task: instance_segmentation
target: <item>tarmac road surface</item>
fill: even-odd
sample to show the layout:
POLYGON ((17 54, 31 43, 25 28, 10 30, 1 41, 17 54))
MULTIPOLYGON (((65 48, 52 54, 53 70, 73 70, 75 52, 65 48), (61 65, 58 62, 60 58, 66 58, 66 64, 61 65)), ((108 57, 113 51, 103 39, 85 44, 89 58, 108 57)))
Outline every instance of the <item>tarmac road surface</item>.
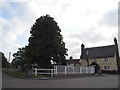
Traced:
POLYGON ((3 74, 2 87, 5 88, 118 88, 118 75, 108 75, 108 74, 101 76, 84 77, 71 78, 67 79, 69 78, 59 79, 42 80, 30 79, 20 79, 9 76, 5 74, 3 74))

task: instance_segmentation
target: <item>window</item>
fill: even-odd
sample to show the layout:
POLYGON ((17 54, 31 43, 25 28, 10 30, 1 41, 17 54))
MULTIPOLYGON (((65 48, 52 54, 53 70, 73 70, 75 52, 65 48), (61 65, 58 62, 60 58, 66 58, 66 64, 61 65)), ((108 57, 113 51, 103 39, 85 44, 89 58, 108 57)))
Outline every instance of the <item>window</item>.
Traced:
POLYGON ((107 62, 110 60, 108 58, 104 58, 104 61, 107 62))
POLYGON ((110 66, 104 66, 105 71, 106 70, 109 70, 110 68, 110 66))

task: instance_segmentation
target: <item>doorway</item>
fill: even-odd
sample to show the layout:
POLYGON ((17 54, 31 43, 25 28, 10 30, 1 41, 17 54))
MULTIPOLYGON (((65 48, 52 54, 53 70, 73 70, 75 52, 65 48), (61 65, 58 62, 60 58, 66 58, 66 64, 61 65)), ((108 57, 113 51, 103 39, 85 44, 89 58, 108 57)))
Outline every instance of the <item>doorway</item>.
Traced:
POLYGON ((100 65, 98 63, 94 62, 93 62, 89 65, 92 66, 95 68, 95 73, 97 73, 100 69, 100 65))

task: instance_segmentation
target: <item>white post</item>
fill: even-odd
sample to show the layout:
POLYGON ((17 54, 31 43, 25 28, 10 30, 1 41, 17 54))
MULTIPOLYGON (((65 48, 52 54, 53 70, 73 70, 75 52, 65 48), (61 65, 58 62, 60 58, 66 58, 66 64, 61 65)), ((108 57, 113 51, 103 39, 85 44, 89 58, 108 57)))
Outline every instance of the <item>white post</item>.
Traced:
POLYGON ((92 66, 90 72, 93 73, 93 68, 92 66))
POLYGON ((57 76, 57 66, 55 66, 56 74, 57 76))
POLYGON ((54 65, 54 74, 56 74, 56 69, 54 65))
POLYGON ((90 67, 88 67, 87 72, 90 73, 90 67))
POLYGON ((53 69, 51 69, 51 77, 53 77, 53 69))
POLYGON ((73 75, 75 73, 74 70, 74 65, 73 68, 73 75))
POLYGON ((86 67, 86 73, 88 73, 88 67, 86 67))
POLYGON ((92 67, 92 73, 95 73, 95 67, 92 67))
POLYGON ((37 68, 35 68, 35 76, 37 76, 37 68))
POLYGON ((81 66, 80 68, 80 75, 81 73, 81 66))
POLYGON ((65 68, 65 76, 67 74, 66 69, 66 65, 65 68))
POLYGON ((90 69, 90 73, 92 73, 92 66, 90 69))

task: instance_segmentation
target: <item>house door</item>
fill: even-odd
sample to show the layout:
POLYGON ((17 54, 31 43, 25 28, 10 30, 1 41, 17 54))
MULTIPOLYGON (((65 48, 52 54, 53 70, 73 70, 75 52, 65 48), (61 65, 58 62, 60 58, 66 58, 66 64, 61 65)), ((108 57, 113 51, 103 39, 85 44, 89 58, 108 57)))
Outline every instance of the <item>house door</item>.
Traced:
POLYGON ((100 67, 99 64, 95 63, 97 62, 93 62, 89 65, 92 66, 95 68, 95 72, 96 74, 98 70, 99 72, 100 67))

